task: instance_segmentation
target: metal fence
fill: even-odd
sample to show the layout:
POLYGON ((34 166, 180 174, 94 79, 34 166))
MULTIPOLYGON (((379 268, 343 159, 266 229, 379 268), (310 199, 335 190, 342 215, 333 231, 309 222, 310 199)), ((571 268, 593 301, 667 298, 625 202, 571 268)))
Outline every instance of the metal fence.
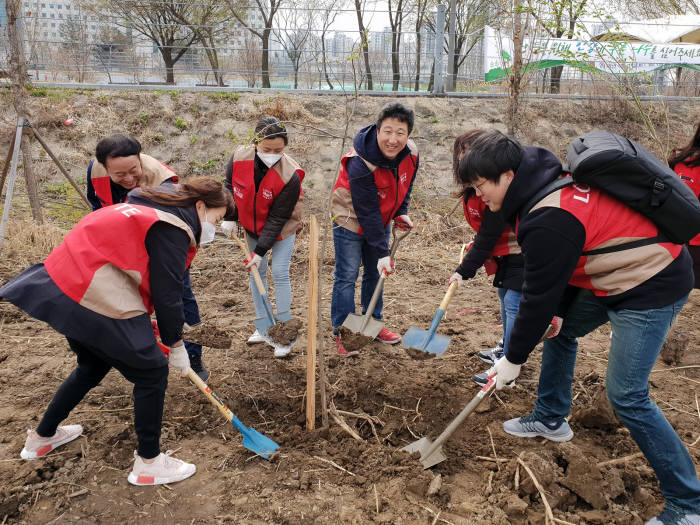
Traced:
MULTIPOLYGON (((184 3, 161 0, 109 0, 98 3, 81 0, 24 0, 21 21, 21 36, 32 82, 119 85, 171 85, 181 87, 215 86, 224 89, 268 87, 274 89, 391 91, 404 92, 440 92, 506 93, 506 81, 485 82, 484 24, 495 22, 494 10, 483 0, 469 0, 461 13, 458 8, 453 20, 444 4, 424 13, 421 25, 415 5, 400 13, 402 25, 397 24, 398 11, 392 12, 378 4, 358 14, 340 0, 322 5, 285 5, 286 0, 267 0, 267 7, 230 5, 224 0, 200 0, 184 3), (380 30, 364 27, 370 19, 387 20, 388 25, 380 30), (358 18, 363 18, 364 31, 360 31, 358 18), (208 8, 215 14, 203 13, 208 8)), ((608 94, 614 91, 619 77, 566 67, 555 84, 549 69, 529 73, 524 88, 525 93, 608 94)), ((700 96, 699 73, 679 68, 636 77, 631 81, 640 95, 700 96)), ((2 38, 4 66, 7 70, 7 37, 2 38)))

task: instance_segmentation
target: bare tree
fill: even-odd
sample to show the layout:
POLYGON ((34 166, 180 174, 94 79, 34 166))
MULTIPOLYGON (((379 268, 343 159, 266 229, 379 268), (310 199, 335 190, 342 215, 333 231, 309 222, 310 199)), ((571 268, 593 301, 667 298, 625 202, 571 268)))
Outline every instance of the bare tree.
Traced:
POLYGON ((388 6, 389 21, 392 33, 391 36, 391 56, 392 78, 392 90, 398 92, 400 80, 400 61, 399 48, 401 44, 402 29, 404 18, 407 14, 405 11, 406 4, 406 0, 388 0, 388 6))
POLYGON ((79 16, 65 21, 59 26, 59 33, 61 40, 60 48, 63 59, 67 62, 68 72, 69 78, 74 78, 81 84, 85 79, 89 64, 90 56, 90 50, 88 45, 87 28, 87 23, 85 18, 79 16))
POLYGON ((414 0, 415 2, 413 8, 416 38, 415 61, 415 77, 414 90, 419 92, 420 86, 421 65, 422 51, 422 31, 425 25, 429 9, 431 9, 435 4, 434 0, 414 0))
POLYGON ((315 26, 320 33, 321 58, 323 74, 326 82, 332 91, 334 86, 329 77, 327 62, 326 38, 329 28, 335 21, 339 13, 346 5, 346 0, 321 0, 321 2, 315 4, 317 11, 321 11, 320 16, 315 16, 315 26))
POLYGON ((294 89, 298 89, 298 76, 300 64, 304 58, 305 48, 312 29, 314 13, 309 4, 298 3, 294 4, 290 3, 289 7, 281 11, 278 18, 279 28, 273 30, 276 39, 280 44, 284 50, 292 66, 294 74, 294 89))
POLYGON ((490 12, 494 6, 493 0, 457 0, 456 4, 455 23, 455 39, 453 71, 449 72, 456 80, 459 70, 466 60, 470 53, 482 38, 483 33, 482 28, 487 24, 490 17, 490 12))
POLYGON ((655 18, 669 15, 684 14, 700 14, 700 0, 666 0, 662 1, 656 0, 613 0, 612 5, 616 10, 634 18, 655 18))
MULTIPOLYGON (((528 8, 539 26, 552 38, 562 38, 573 39, 576 35, 576 25, 584 14, 588 0, 538 0, 537 5, 533 4, 533 0, 527 0, 528 8), (543 16, 539 14, 542 8, 543 16)), ((560 93, 561 77, 565 66, 555 66, 550 71, 550 93, 560 93)))
POLYGON ((198 36, 190 28, 181 24, 179 20, 189 17, 188 11, 192 8, 189 3, 178 0, 160 0, 156 2, 145 0, 83 0, 83 6, 88 10, 107 20, 111 20, 118 26, 142 35, 155 44, 161 54, 165 67, 165 81, 169 84, 174 84, 174 69, 175 65, 189 49, 198 36))
POLYGON ((367 90, 373 90, 373 82, 370 64, 368 40, 369 35, 369 31, 366 27, 363 18, 367 0, 354 0, 355 10, 358 23, 358 30, 360 35, 361 45, 361 50, 364 58, 366 81, 367 90))
POLYGON ((229 22, 234 18, 231 10, 217 0, 197 0, 191 4, 190 9, 173 9, 172 14, 173 18, 185 25, 195 34, 204 51, 218 86, 224 86, 223 73, 219 63, 218 42, 222 36, 229 34, 229 22))
POLYGON ((258 68, 261 62, 262 52, 259 45, 259 40, 249 33, 245 37, 242 49, 236 50, 235 59, 235 63, 241 75, 246 82, 248 87, 255 87, 258 77, 258 68))
POLYGON ((271 88, 269 70, 269 47, 272 28, 274 18, 279 9, 282 0, 254 0, 255 10, 259 13, 264 25, 261 27, 255 23, 254 16, 249 18, 250 10, 240 10, 237 0, 227 0, 231 12, 236 19, 251 33, 259 38, 261 42, 261 60, 262 78, 263 88, 271 88))

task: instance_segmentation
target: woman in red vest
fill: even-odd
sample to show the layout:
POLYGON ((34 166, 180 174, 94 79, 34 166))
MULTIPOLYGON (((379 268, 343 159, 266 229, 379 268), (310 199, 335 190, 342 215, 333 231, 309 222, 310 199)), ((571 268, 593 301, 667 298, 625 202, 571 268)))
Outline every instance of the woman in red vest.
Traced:
POLYGON ((169 364, 185 376, 189 367, 189 359, 182 340, 184 317, 182 301, 183 276, 196 252, 200 241, 233 206, 232 197, 222 184, 209 177, 196 177, 182 184, 132 190, 128 202, 103 208, 87 215, 67 234, 62 243, 41 263, 34 265, 0 288, 0 295, 36 318, 46 322, 67 338, 70 347, 77 357, 77 367, 58 389, 36 429, 29 432, 20 457, 33 460, 79 437, 83 431, 82 425, 59 425, 90 390, 98 385, 112 367, 133 384, 134 424, 138 442, 134 466, 127 480, 134 485, 153 485, 180 481, 195 473, 195 466, 160 452, 161 424, 169 364), (155 313, 162 343, 171 347, 169 362, 156 343, 150 315, 155 313))
MULTIPOLYGON (((285 152, 288 142, 286 130, 275 117, 265 117, 257 123, 255 130, 255 144, 238 148, 228 163, 225 179, 226 187, 230 189, 234 197, 237 210, 222 223, 222 229, 230 233, 236 221, 245 229, 252 256, 251 261, 245 260, 245 266, 249 271, 256 265, 267 290, 267 253, 272 253, 270 266, 274 285, 277 314, 280 319, 289 319, 292 298, 289 270, 296 235, 302 226, 302 183, 305 173, 296 162, 285 152)), ((292 345, 279 345, 257 330, 248 338, 248 343, 264 342, 274 346, 274 357, 286 357, 290 353, 292 345)), ((257 319, 266 316, 264 305, 251 276, 250 285, 257 319)))
MULTIPOLYGON (((669 160, 669 165, 681 178, 690 188, 696 196, 700 197, 700 123, 699 121, 694 136, 690 143, 683 148, 674 150, 669 160)), ((694 287, 700 289, 700 234, 688 242, 688 249, 693 260, 693 269, 695 277, 695 283, 694 287)))

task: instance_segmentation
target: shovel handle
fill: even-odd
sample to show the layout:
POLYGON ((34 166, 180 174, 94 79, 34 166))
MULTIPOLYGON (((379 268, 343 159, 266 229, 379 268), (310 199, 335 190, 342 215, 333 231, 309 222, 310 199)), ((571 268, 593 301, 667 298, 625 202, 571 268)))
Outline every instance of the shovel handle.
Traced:
POLYGON ((446 311, 448 305, 457 289, 458 285, 458 281, 453 281, 448 288, 446 293, 439 306, 439 310, 446 311))
POLYGON ((190 367, 187 376, 207 398, 231 424, 234 416, 231 411, 201 379, 190 367))
MULTIPOLYGON (((253 276, 254 281, 260 295, 265 295, 266 291, 258 270, 257 266, 253 266, 250 270, 253 276)), ((234 234, 231 236, 236 240, 244 254, 247 260, 251 260, 251 254, 247 243, 234 234)))

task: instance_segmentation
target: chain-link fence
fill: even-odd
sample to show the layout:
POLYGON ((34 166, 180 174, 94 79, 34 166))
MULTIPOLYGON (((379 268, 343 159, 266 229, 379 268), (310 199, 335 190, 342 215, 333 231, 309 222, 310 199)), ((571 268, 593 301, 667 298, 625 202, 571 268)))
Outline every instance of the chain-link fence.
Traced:
MULTIPOLYGON (((300 4, 285 0, 271 0, 245 6, 231 0, 196 0, 192 2, 153 0, 24 0, 19 23, 31 81, 41 82, 116 85, 139 85, 160 84, 189 87, 251 88, 417 92, 507 92, 507 76, 487 83, 488 61, 500 60, 503 50, 495 51, 485 40, 485 25, 501 24, 493 4, 484 0, 462 0, 430 10, 426 1, 406 0, 366 8, 341 0, 300 4)), ((562 67, 537 70, 527 75, 524 93, 603 94, 613 93, 625 73, 616 75, 587 68, 562 67)), ((700 96, 697 68, 700 56, 696 56, 692 68, 671 67, 661 61, 647 73, 624 79, 641 95, 700 96)), ((687 25, 668 20, 664 27, 682 32, 687 25)), ((545 22, 532 39, 548 40, 545 22)), ((3 70, 7 70, 7 36, 3 38, 3 70)), ((582 20, 580 26, 593 28, 597 22, 582 20)), ((0 13, 4 14, 5 0, 0 0, 0 13)), ((648 28, 639 22, 639 34, 648 28)))

